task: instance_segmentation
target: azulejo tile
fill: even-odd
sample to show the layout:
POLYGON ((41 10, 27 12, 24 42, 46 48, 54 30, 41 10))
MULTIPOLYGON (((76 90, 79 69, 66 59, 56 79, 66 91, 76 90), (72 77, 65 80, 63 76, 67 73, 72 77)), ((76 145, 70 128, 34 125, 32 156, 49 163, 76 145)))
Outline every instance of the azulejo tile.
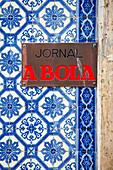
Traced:
POLYGON ((67 28, 66 31, 61 35, 59 35, 59 42, 71 43, 69 42, 73 43, 72 42, 74 43, 78 41, 77 38, 77 25, 75 20, 75 22, 71 27, 70 26, 68 30, 67 28))
POLYGON ((95 142, 96 138, 96 131, 92 129, 88 130, 87 129, 85 130, 80 129, 79 132, 79 138, 80 142, 79 146, 79 150, 82 151, 96 152, 96 140, 95 142))
POLYGON ((66 140, 72 144, 74 144, 76 146, 77 145, 76 140, 77 142, 77 133, 76 122, 74 114, 73 117, 70 118, 70 117, 64 121, 64 125, 62 129, 60 129, 60 133, 66 138, 63 140, 66 140))
POLYGON ((95 129, 96 127, 96 119, 95 121, 96 118, 95 107, 87 107, 89 108, 83 107, 78 107, 79 111, 79 128, 81 129, 86 128, 91 129, 95 129))
POLYGON ((47 0, 20 0, 19 2, 21 3, 21 7, 22 5, 25 9, 29 10, 33 10, 34 11, 42 7, 43 5, 46 1, 47 0))
POLYGON ((15 165, 23 158, 25 154, 24 151, 24 147, 25 149, 24 145, 21 144, 16 137, 12 136, 9 138, 8 136, 4 136, 0 141, 0 155, 1 167, 4 168, 10 167, 11 168, 16 167, 15 165))
POLYGON ((21 43, 36 43, 36 42, 38 43, 45 42, 43 41, 48 39, 46 34, 42 31, 38 25, 38 24, 36 25, 28 25, 23 29, 21 31, 17 37, 17 44, 21 52, 21 43))
POLYGON ((69 170, 67 169, 72 170, 70 169, 74 170, 79 168, 76 167, 78 167, 77 164, 78 160, 77 162, 77 157, 76 159, 72 159, 66 164, 65 165, 62 169, 63 170, 69 170))
POLYGON ((43 97, 43 93, 44 95, 47 90, 48 92, 48 88, 46 87, 22 87, 21 84, 21 74, 18 74, 17 77, 16 86, 18 93, 22 96, 27 100, 32 100, 30 101, 38 99, 40 96, 41 94, 43 97))
POLYGON ((7 2, 2 6, 0 14, 0 21, 2 29, 7 33, 12 33, 10 32, 15 33, 17 31, 18 31, 19 28, 23 26, 23 25, 26 21, 26 20, 25 16, 26 17, 25 13, 22 8, 20 8, 16 2, 7 2))
POLYGON ((78 19, 79 21, 80 32, 79 33, 79 41, 82 42, 93 42, 97 41, 96 34, 97 34, 96 31, 97 27, 96 22, 96 15, 97 17, 96 9, 97 1, 93 0, 94 1, 90 0, 81 0, 80 3, 81 4, 79 10, 79 14, 80 18, 78 19))
POLYGON ((18 122, 16 126, 17 130, 16 128, 16 131, 19 137, 21 137, 21 138, 26 144, 26 145, 30 144, 34 145, 33 144, 39 143, 37 142, 42 141, 42 139, 45 135, 47 132, 47 125, 37 113, 32 113, 34 114, 28 113, 26 113, 25 116, 22 117, 18 122))
POLYGON ((61 89, 65 94, 66 95, 72 100, 75 100, 76 102, 77 92, 77 88, 75 87, 61 87, 61 89))
POLYGON ((36 158, 28 158, 24 160, 18 168, 17 170, 21 170, 19 169, 23 170, 28 169, 34 170, 33 169, 41 170, 42 169, 46 169, 39 163, 41 162, 38 162, 36 158))
POLYGON ((5 135, 9 135, 9 136, 14 134, 14 130, 15 128, 13 123, 9 122, 7 123, 5 123, 4 129, 4 133, 5 135))
POLYGON ((53 91, 49 91, 45 96, 40 96, 38 105, 39 107, 38 106, 38 111, 44 116, 45 116, 46 119, 50 121, 59 121, 62 117, 66 117, 64 116, 70 113, 69 112, 71 109, 71 104, 72 102, 66 95, 64 99, 64 96, 61 91, 57 89, 58 90, 53 91))
POLYGON ((1 51, 0 60, 0 169, 13 170, 35 170, 33 169, 42 170, 64 170, 71 169, 69 170, 82 169, 96 169, 96 123, 95 119, 96 113, 96 89, 89 87, 31 87, 22 87, 21 84, 21 43, 51 42, 55 43, 59 42, 92 42, 96 41, 96 21, 97 17, 96 4, 96 0, 19 0, 2 0, 0 3, 0 53, 1 51))
POLYGON ((96 162, 96 154, 93 152, 88 152, 90 153, 85 152, 87 153, 81 152, 79 154, 79 169, 97 169, 96 162))
POLYGON ((0 55, 0 60, 1 70, 0 70, 3 75, 7 77, 13 77, 21 71, 21 53, 14 47, 9 48, 11 47, 9 47, 7 47, 3 50, 2 51, 0 55))
POLYGON ((73 10, 77 10, 77 0, 64 0, 64 1, 66 4, 67 5, 73 10))
POLYGON ((80 15, 81 16, 96 16, 97 15, 96 12, 96 2, 97 4, 96 0, 80 0, 80 5, 81 3, 80 7, 80 11, 79 9, 80 15))
POLYGON ((13 78, 8 77, 10 78, 5 78, 4 85, 5 90, 10 91, 15 89, 15 79, 13 78))
POLYGON ((79 106, 85 107, 94 106, 95 106, 95 96, 96 92, 95 88, 87 88, 89 87, 81 88, 80 86, 79 91, 79 98, 80 96, 79 101, 79 106))
POLYGON ((71 11, 66 10, 61 3, 63 2, 61 1, 54 1, 54 0, 51 2, 48 1, 48 3, 45 7, 44 5, 42 11, 40 11, 40 15, 38 16, 42 19, 40 20, 42 24, 43 23, 44 23, 43 27, 47 29, 48 32, 51 31, 51 33, 54 33, 55 30, 59 28, 59 32, 64 28, 69 21, 68 20, 70 12, 71 11))
POLYGON ((70 155, 69 154, 69 146, 58 136, 54 136, 54 137, 50 135, 50 136, 47 137, 44 141, 45 142, 40 143, 42 144, 38 146, 38 150, 42 151, 37 153, 39 154, 37 156, 44 162, 47 167, 52 168, 56 168, 60 167, 58 168, 62 167, 63 162, 63 160, 64 162, 67 157, 69 160, 70 155))
POLYGON ((8 121, 12 122, 12 121, 14 122, 25 110, 25 103, 16 93, 12 91, 11 93, 9 92, 5 92, 1 95, 0 99, 0 103, 1 119, 5 122, 10 122, 8 121))
POLYGON ((96 38, 96 18, 95 17, 89 18, 87 18, 81 17, 79 21, 80 21, 80 26, 79 24, 80 28, 79 41, 82 42, 96 42, 97 41, 96 38))

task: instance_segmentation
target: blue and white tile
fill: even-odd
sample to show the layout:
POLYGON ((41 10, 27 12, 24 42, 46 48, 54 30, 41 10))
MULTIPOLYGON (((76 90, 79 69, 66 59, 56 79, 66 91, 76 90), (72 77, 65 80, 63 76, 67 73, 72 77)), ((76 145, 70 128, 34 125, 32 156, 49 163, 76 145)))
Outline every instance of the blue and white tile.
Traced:
POLYGON ((79 101, 78 105, 84 107, 95 106, 95 105, 96 100, 95 102, 96 89, 95 88, 91 88, 87 87, 81 88, 80 86, 79 91, 79 101))
POLYGON ((80 170, 85 169, 95 169, 93 170, 97 169, 96 163, 97 161, 96 156, 97 155, 93 152, 86 153, 88 152, 85 153, 81 152, 79 154, 79 168, 80 170))
POLYGON ((84 107, 80 107, 78 108, 79 110, 79 128, 81 129, 85 128, 94 129, 96 128, 96 116, 95 107, 87 107, 89 108, 84 107))
POLYGON ((21 53, 14 47, 7 47, 3 50, 2 51, 0 55, 0 66, 1 64, 0 70, 2 74, 6 77, 15 77, 15 75, 17 75, 20 70, 21 72, 21 62, 22 64, 21 59, 21 53))
POLYGON ((21 137, 21 141, 22 139, 26 144, 26 145, 30 144, 34 145, 32 144, 37 144, 37 143, 42 141, 42 137, 43 139, 47 132, 47 125, 41 117, 36 113, 26 113, 18 122, 16 125, 16 132, 19 137, 21 137))
POLYGON ((21 84, 21 76, 20 74, 17 80, 16 85, 17 90, 22 96, 26 98, 26 100, 33 100, 34 99, 35 100, 39 98, 41 94, 43 97, 43 94, 46 90, 47 92, 47 87, 22 87, 21 84))
POLYGON ((41 151, 36 154, 38 154, 37 156, 45 163, 47 167, 51 168, 55 167, 53 168, 59 168, 57 167, 61 166, 62 162, 66 160, 66 158, 70 157, 69 154, 69 146, 58 136, 49 135, 38 147, 38 151, 41 151))
POLYGON ((0 25, 5 32, 8 33, 16 33, 20 28, 21 27, 25 24, 26 20, 26 15, 22 8, 20 8, 16 2, 6 2, 2 7, 0 11, 0 24, 2 25, 0 25))
POLYGON ((64 98, 62 94, 60 92, 56 91, 52 92, 54 91, 50 91, 44 96, 42 96, 42 98, 39 102, 39 108, 38 108, 40 113, 42 113, 43 117, 44 115, 46 119, 50 121, 57 121, 62 118, 62 116, 68 112, 69 110, 69 104, 68 99, 64 98))
POLYGON ((5 37, 4 42, 4 44, 1 48, 2 51, 5 47, 16 47, 17 49, 16 45, 17 47, 16 42, 16 34, 11 33, 5 34, 4 32, 5 37))
POLYGON ((67 161, 69 162, 65 164, 62 168, 62 170, 73 170, 78 169, 78 167, 77 169, 78 165, 77 161, 78 163, 77 154, 75 159, 70 159, 70 161, 67 161))
POLYGON ((6 168, 11 167, 9 168, 14 168, 17 163, 19 163, 19 162, 24 156, 25 155, 24 150, 25 148, 23 144, 21 144, 15 136, 11 136, 9 139, 9 136, 4 136, 0 141, 0 159, 2 168, 6 168))
POLYGON ((22 6, 23 6, 28 10, 37 10, 43 6, 43 4, 47 1, 45 0, 22 0, 18 1, 20 2, 22 6))
MULTIPOLYGON (((55 5, 62 9, 63 11, 62 12, 64 11, 64 13, 66 16, 67 19, 68 17, 71 18, 72 16, 72 14, 73 12, 76 17, 76 6, 77 6, 75 3, 75 7, 72 5, 70 5, 68 0, 55 0, 55 5)), ((73 2, 72 1, 73 5, 76 0, 72 0, 73 2)), ((61 15, 60 15, 59 18, 63 16, 61 15)), ((61 14, 62 14, 62 13, 61 13, 61 14)))
POLYGON ((5 92, 1 95, 0 100, 0 108, 1 114, 0 112, 1 117, 4 122, 14 122, 25 110, 25 103, 22 98, 20 98, 16 92, 12 91, 11 93, 9 92, 5 92))
POLYGON ((63 140, 67 140, 70 144, 74 144, 76 146, 77 145, 76 140, 77 142, 77 134, 78 136, 77 131, 77 115, 76 117, 75 113, 70 113, 72 114, 68 114, 70 115, 68 116, 61 122, 60 123, 60 131, 61 135, 63 135, 65 139, 63 140))
POLYGON ((76 100, 77 96, 77 88, 75 87, 62 87, 60 88, 64 93, 64 94, 70 98, 72 100, 76 101, 77 99, 76 100))
POLYGON ((10 92, 15 90, 16 88, 16 78, 14 76, 13 78, 9 77, 5 77, 4 80, 4 88, 6 91, 10 91, 10 92))
POLYGON ((24 29, 23 28, 17 37, 17 41, 18 39, 17 44, 19 46, 20 52, 21 50, 21 43, 37 43, 35 42, 39 43, 44 42, 45 38, 46 40, 48 39, 46 34, 45 34, 43 30, 41 30, 41 28, 37 25, 27 25, 24 29))
POLYGON ((95 17, 91 18, 85 18, 81 17, 79 20, 79 30, 80 28, 79 37, 79 41, 82 42, 96 42, 97 41, 96 38, 96 18, 95 17))
POLYGON ((40 163, 39 161, 38 163, 38 160, 34 158, 26 158, 17 169, 18 170, 28 170, 26 169, 31 170, 37 169, 35 170, 42 170, 40 169, 46 170, 40 163))
POLYGON ((75 13, 74 12, 70 10, 71 11, 66 10, 68 11, 65 11, 66 8, 62 8, 63 6, 62 5, 58 3, 58 4, 55 2, 55 5, 58 5, 58 8, 59 6, 62 10, 62 15, 64 15, 64 17, 62 17, 62 16, 57 19, 54 24, 54 28, 55 34, 57 34, 61 35, 66 31, 73 25, 71 24, 75 24, 75 13))
POLYGON ((79 141, 80 139, 79 147, 79 151, 86 152, 84 151, 92 152, 96 152, 96 130, 91 129, 89 130, 85 129, 87 130, 84 130, 80 129, 79 132, 79 141))
POLYGON ((46 1, 49 3, 46 3, 46 6, 43 6, 39 14, 40 22, 40 27, 41 25, 42 29, 46 31, 46 34, 50 35, 48 34, 52 34, 54 37, 54 32, 56 28, 57 26, 58 28, 58 25, 56 21, 58 20, 57 17, 59 17, 60 13, 58 10, 58 6, 55 6, 55 1, 53 0, 52 2, 46 1))
POLYGON ((77 0, 64 0, 64 1, 66 4, 67 5, 73 10, 77 10, 77 0))
POLYGON ((77 41, 77 25, 75 23, 67 29, 66 28, 65 33, 64 31, 60 38, 61 40, 61 42, 70 43, 78 42, 77 41))
POLYGON ((96 4, 97 6, 96 2, 97 4, 96 0, 80 0, 80 8, 79 6, 80 10, 79 8, 80 17, 87 16, 87 17, 90 16, 96 16, 97 15, 96 12, 96 4))
POLYGON ((13 122, 5 122, 4 125, 4 129, 2 130, 4 130, 3 134, 6 135, 10 136, 13 135, 14 135, 15 131, 15 127, 13 122))

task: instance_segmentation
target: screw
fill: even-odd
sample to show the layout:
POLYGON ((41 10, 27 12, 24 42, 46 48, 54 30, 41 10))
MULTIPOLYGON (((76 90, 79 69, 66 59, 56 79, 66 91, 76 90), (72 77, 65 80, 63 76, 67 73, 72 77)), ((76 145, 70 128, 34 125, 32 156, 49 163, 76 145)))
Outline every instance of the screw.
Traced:
POLYGON ((23 47, 26 47, 26 44, 23 44, 23 47))
POLYGON ((96 44, 93 44, 93 47, 96 47, 96 44))

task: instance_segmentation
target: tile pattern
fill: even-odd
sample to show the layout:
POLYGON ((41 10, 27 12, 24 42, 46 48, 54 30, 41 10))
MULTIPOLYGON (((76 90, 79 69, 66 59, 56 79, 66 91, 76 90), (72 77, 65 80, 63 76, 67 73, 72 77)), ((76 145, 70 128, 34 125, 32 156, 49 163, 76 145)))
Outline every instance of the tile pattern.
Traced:
POLYGON ((1 0, 0 3, 0 169, 7 170, 54 170, 68 170, 82 169, 86 170, 96 169, 96 92, 96 88, 88 88, 82 87, 78 88, 72 87, 34 87, 36 88, 21 87, 21 43, 24 42, 41 42, 93 42, 97 41, 96 32, 96 0, 1 0))

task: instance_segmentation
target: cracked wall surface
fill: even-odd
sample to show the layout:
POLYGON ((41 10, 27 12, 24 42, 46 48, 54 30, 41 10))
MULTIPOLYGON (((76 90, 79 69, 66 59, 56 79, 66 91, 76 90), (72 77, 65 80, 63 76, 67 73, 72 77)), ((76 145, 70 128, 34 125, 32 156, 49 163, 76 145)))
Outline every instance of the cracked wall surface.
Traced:
POLYGON ((98 10, 98 17, 99 41, 99 46, 98 67, 98 91, 97 103, 98 117, 97 115, 98 123, 97 125, 98 127, 98 169, 107 170, 112 170, 113 168, 113 0, 101 0, 99 1, 98 10))

